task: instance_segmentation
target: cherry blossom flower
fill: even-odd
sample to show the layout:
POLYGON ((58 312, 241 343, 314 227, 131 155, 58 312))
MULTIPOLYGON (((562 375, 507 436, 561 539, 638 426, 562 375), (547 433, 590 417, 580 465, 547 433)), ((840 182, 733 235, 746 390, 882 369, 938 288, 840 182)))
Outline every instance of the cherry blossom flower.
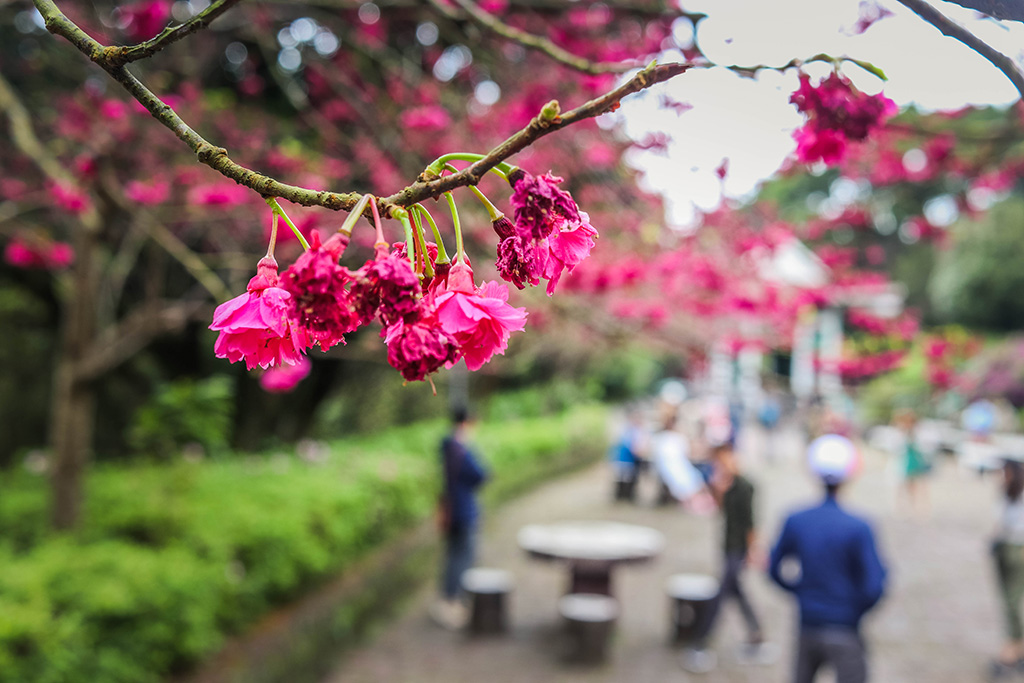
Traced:
POLYGON ((432 306, 424 306, 421 310, 421 314, 410 321, 399 318, 382 332, 388 351, 388 362, 408 381, 419 381, 446 365, 455 363, 459 356, 459 348, 455 339, 442 327, 432 306))
POLYGON ((355 273, 355 281, 352 288, 352 295, 362 317, 369 322, 378 313, 385 325, 389 325, 405 317, 416 313, 421 295, 420 278, 415 272, 403 249, 389 254, 382 250, 378 251, 376 258, 368 262, 355 273))
POLYGON ((136 42, 141 42, 154 37, 167 25, 171 17, 171 0, 146 0, 121 8, 120 12, 126 20, 127 26, 125 30, 129 38, 136 42))
POLYGON ((579 211, 580 221, 572 227, 566 226, 552 234, 547 240, 548 256, 542 275, 548 280, 547 295, 551 296, 564 271, 572 272, 579 264, 589 256, 598 233, 590 224, 587 212, 579 211))
POLYGON ((270 393, 285 393, 293 391, 301 381, 310 375, 312 364, 306 357, 302 356, 297 363, 290 365, 283 365, 270 368, 262 374, 259 381, 262 389, 270 393))
POLYGON ((49 189, 50 193, 54 200, 56 206, 61 209, 70 213, 76 214, 80 214, 86 211, 90 206, 90 201, 88 196, 80 189, 71 185, 56 182, 50 184, 49 189))
POLYGON ((74 261, 74 252, 71 245, 61 242, 30 243, 16 236, 6 246, 4 252, 4 261, 14 267, 26 269, 64 270, 74 261))
POLYGON ((806 124, 793 135, 798 141, 797 156, 799 160, 808 163, 821 160, 828 164, 838 163, 845 155, 847 141, 862 141, 897 111, 895 103, 882 94, 868 95, 856 90, 846 77, 833 73, 816 86, 811 86, 809 76, 801 74, 799 88, 790 96, 790 102, 796 105, 797 109, 808 116, 806 124))
POLYGON ((354 279, 350 271, 338 265, 335 247, 327 250, 321 245, 318 231, 312 231, 310 247, 281 276, 281 287, 290 294, 291 316, 325 351, 337 344, 345 344, 344 335, 355 330, 364 322, 357 311, 351 295, 346 288, 354 279))
POLYGON ((303 329, 291 323, 291 295, 279 286, 278 267, 273 257, 264 257, 258 264, 257 275, 250 280, 245 293, 221 304, 215 311, 210 329, 220 333, 215 344, 215 356, 226 359, 233 363, 244 359, 249 370, 259 367, 266 369, 278 365, 299 363, 306 348, 311 345, 303 329))
POLYGON ((513 206, 517 230, 528 232, 536 241, 546 237, 564 222, 579 222, 579 210, 577 204, 568 193, 557 186, 564 180, 549 173, 539 176, 534 176, 520 169, 516 169, 509 176, 509 182, 515 188, 509 203, 513 206))
POLYGON ((472 271, 466 263, 455 263, 448 276, 446 290, 437 295, 435 300, 438 319, 442 327, 456 342, 469 370, 477 370, 494 355, 504 353, 510 334, 524 329, 527 314, 524 308, 515 308, 508 304, 508 287, 495 282, 485 282, 478 288, 474 287, 472 271))

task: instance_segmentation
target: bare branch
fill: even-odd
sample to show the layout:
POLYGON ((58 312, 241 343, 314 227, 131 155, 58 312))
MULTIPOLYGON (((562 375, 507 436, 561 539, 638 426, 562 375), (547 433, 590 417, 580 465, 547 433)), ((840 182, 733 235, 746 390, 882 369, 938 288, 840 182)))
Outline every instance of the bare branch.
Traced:
POLYGON ((1011 20, 1024 22, 1024 0, 946 0, 966 8, 975 10, 1000 20, 1011 20))
POLYGON ((899 2, 911 10, 920 17, 940 30, 943 34, 956 39, 972 49, 989 61, 1007 76, 1016 88, 1023 99, 1024 97, 1024 76, 1012 59, 993 48, 966 29, 948 18, 932 6, 923 0, 899 0, 899 2))
MULTIPOLYGON (((18 149, 35 163, 49 180, 70 187, 78 187, 78 184, 60 163, 45 147, 35 134, 30 117, 24 105, 6 80, 0 74, 0 111, 4 111, 8 118, 12 141, 18 149)), ((94 231, 100 229, 100 220, 96 208, 90 205, 80 216, 81 223, 87 230, 94 231)))
POLYGON ((149 57, 173 43, 207 26, 215 19, 242 0, 217 0, 208 7, 180 25, 166 28, 154 38, 134 46, 118 47, 109 47, 107 60, 113 65, 121 65, 149 57))
MULTIPOLYGON (((565 65, 581 72, 593 75, 612 73, 623 73, 637 67, 637 64, 630 64, 603 62, 594 62, 570 53, 546 38, 540 37, 507 25, 495 16, 483 10, 472 0, 454 0, 474 21, 500 36, 530 49, 536 50, 565 65)), ((451 17, 450 10, 438 0, 428 0, 435 8, 451 17)))
POLYGON ((182 329, 189 321, 203 313, 201 317, 205 319, 205 303, 198 301, 185 302, 154 302, 143 305, 126 316, 117 326, 109 328, 85 350, 82 358, 75 366, 75 378, 79 381, 88 381, 96 378, 123 363, 144 348, 155 338, 182 329))

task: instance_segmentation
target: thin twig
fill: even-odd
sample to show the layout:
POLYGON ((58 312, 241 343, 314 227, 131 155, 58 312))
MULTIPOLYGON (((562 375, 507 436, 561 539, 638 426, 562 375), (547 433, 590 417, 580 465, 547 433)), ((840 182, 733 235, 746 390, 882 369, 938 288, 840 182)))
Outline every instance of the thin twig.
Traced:
POLYGON ((990 46, 965 28, 948 18, 932 6, 923 0, 897 0, 924 20, 939 29, 943 34, 956 39, 972 49, 990 62, 1003 73, 1015 86, 1022 98, 1024 98, 1024 75, 1016 65, 1013 60, 990 46))
POLYGON ((205 9, 178 26, 164 28, 157 36, 145 42, 132 46, 118 47, 107 47, 107 59, 111 65, 117 66, 147 58, 171 44, 207 26, 215 19, 242 0, 217 0, 205 9))
MULTIPOLYGON (((454 0, 474 21, 505 39, 510 40, 530 49, 536 50, 565 65, 581 72, 593 75, 623 73, 637 67, 637 64, 629 64, 606 62, 594 62, 570 53, 546 38, 534 35, 508 25, 495 16, 483 10, 472 0, 454 0)), ((438 0, 427 0, 439 11, 446 12, 449 10, 438 0)))
MULTIPOLYGON (((79 188, 78 184, 73 177, 45 147, 36 135, 32 127, 31 120, 27 110, 7 80, 0 74, 0 110, 6 113, 12 140, 17 148, 37 165, 49 181, 73 188, 79 188)), ((79 217, 80 222, 87 230, 96 231, 100 228, 100 218, 95 208, 91 203, 79 217)))

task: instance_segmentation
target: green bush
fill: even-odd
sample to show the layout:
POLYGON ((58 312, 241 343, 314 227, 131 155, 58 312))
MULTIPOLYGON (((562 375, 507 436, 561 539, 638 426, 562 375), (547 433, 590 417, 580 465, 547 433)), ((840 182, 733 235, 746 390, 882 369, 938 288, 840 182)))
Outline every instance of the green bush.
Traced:
POLYGON ((204 380, 180 380, 160 387, 150 402, 137 410, 129 435, 129 443, 136 452, 161 457, 167 457, 192 444, 200 445, 205 453, 222 451, 227 447, 230 433, 234 400, 231 380, 225 376, 215 376, 204 380))
MULTIPOLYGON (((215 651, 229 633, 236 632, 274 606, 296 597, 432 515, 438 490, 437 444, 446 427, 441 421, 392 428, 379 435, 335 442, 325 458, 305 458, 295 453, 242 456, 196 462, 178 461, 97 466, 88 478, 86 516, 81 529, 72 536, 52 536, 46 527, 46 492, 43 480, 23 471, 0 475, 0 611, 0 683, 148 683, 181 671, 215 651)), ((562 416, 480 424, 478 449, 494 474, 484 501, 491 505, 536 481, 578 463, 598 458, 605 448, 604 409, 581 406, 562 416)))

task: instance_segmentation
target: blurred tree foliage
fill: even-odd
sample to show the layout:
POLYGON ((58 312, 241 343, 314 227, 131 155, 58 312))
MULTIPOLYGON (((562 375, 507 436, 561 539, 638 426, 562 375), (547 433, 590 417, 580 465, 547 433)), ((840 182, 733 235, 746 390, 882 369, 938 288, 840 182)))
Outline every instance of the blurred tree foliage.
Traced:
POLYGON ((1002 332, 1021 329, 1024 318, 1024 244, 1024 199, 1014 197, 995 206, 977 220, 964 220, 953 228, 950 248, 941 252, 931 281, 930 292, 935 311, 944 320, 984 330, 1002 332))

